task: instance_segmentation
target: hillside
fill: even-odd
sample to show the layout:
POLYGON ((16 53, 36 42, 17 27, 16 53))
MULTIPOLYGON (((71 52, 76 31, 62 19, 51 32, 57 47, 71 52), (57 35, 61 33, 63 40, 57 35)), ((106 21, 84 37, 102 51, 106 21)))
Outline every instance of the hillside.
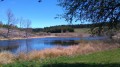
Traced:
MULTIPOLYGON (((26 36, 26 32, 24 30, 22 31, 18 29, 11 29, 9 34, 9 38, 24 38, 26 36)), ((0 38, 2 39, 3 38, 7 38, 7 33, 8 29, 6 28, 0 28, 0 38)), ((35 34, 30 33, 32 32, 27 32, 29 37, 35 36, 35 34)))

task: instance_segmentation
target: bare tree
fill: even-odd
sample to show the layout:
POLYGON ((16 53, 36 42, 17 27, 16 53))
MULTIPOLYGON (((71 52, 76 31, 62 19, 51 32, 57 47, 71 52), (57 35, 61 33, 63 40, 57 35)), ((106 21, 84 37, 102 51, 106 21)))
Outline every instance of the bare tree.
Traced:
POLYGON ((20 30, 19 33, 19 37, 21 37, 21 31, 23 24, 23 19, 22 16, 19 20, 18 18, 19 30, 20 30))
POLYGON ((20 24, 19 22, 20 25, 20 28, 22 28, 22 26, 23 18, 21 16, 20 20, 20 24))
POLYGON ((7 37, 9 37, 11 26, 14 25, 15 21, 14 15, 11 10, 8 10, 7 13, 7 25, 8 25, 7 29, 8 29, 7 33, 7 37))
POLYGON ((30 33, 30 29, 31 21, 29 20, 24 20, 25 33, 26 38, 28 38, 29 35, 27 34, 30 33))

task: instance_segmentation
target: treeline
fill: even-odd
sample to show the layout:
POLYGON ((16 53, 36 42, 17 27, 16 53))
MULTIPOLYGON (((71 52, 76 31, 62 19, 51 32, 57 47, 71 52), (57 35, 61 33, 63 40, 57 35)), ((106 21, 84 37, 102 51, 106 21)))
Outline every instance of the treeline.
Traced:
POLYGON ((10 27, 16 29, 14 28, 18 29, 18 27, 17 26, 12 24, 11 25, 3 24, 0 20, 0 28, 6 28, 10 27))
POLYGON ((34 33, 35 32, 41 32, 54 33, 59 33, 70 32, 74 32, 74 28, 70 27, 66 25, 60 25, 58 26, 54 26, 42 28, 38 28, 32 29, 34 33))
POLYGON ((60 25, 62 26, 58 26, 46 27, 44 28, 44 32, 57 33, 72 32, 74 32, 74 28, 67 26, 60 25))
POLYGON ((91 31, 95 29, 97 26, 98 29, 96 30, 100 31, 103 29, 101 28, 107 27, 108 29, 117 28, 115 29, 119 28, 120 24, 119 22, 114 23, 106 22, 101 22, 103 23, 99 23, 87 24, 82 24, 68 25, 61 25, 48 27, 42 28, 36 28, 32 29, 34 33, 35 32, 46 32, 55 33, 68 32, 74 32, 74 29, 77 28, 90 28, 91 30, 91 31))
POLYGON ((99 23, 95 24, 82 24, 68 25, 61 25, 53 26, 42 28, 36 28, 32 29, 34 33, 35 32, 46 32, 49 33, 47 32, 51 33, 55 33, 68 32, 74 32, 74 29, 77 28, 92 28, 93 26, 97 26, 96 27, 100 25, 99 23))

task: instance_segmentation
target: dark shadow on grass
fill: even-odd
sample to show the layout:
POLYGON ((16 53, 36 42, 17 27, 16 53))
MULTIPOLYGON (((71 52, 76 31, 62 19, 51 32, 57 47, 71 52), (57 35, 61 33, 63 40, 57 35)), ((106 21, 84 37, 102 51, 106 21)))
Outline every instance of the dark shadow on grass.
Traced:
POLYGON ((69 63, 71 64, 65 63, 56 63, 58 64, 53 64, 43 65, 43 67, 120 67, 120 64, 91 64, 79 63, 69 63))

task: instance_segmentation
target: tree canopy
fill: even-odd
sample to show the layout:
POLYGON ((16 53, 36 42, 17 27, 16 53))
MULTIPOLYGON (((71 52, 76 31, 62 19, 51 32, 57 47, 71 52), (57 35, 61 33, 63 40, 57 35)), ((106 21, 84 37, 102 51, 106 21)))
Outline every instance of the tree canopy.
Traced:
POLYGON ((81 20, 91 21, 96 23, 97 22, 115 22, 120 21, 120 0, 58 0, 59 4, 58 5, 64 8, 65 11, 63 15, 62 14, 62 18, 65 18, 67 21, 72 22, 74 18, 76 21, 83 21, 81 20))

